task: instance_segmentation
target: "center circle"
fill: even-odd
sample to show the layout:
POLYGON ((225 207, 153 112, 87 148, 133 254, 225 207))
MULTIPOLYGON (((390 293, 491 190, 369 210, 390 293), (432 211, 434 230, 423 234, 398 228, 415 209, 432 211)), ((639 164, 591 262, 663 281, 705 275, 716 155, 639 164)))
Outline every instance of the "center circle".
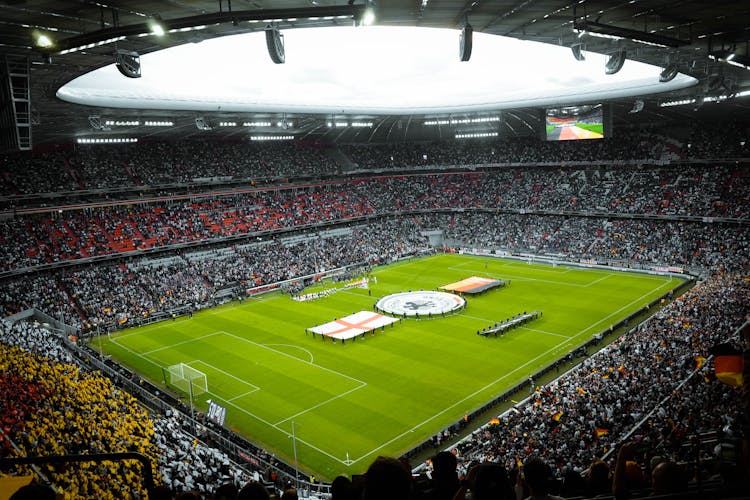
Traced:
POLYGON ((375 305, 376 309, 382 312, 396 315, 407 316, 421 316, 440 315, 458 310, 465 307, 466 300, 460 296, 445 292, 429 291, 415 291, 413 292, 403 292, 389 295, 382 298, 375 305))

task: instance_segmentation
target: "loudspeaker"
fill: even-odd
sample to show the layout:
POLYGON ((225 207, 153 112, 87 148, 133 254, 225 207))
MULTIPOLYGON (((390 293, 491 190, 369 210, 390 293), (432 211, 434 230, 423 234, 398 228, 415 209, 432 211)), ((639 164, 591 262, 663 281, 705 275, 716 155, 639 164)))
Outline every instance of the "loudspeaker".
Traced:
POLYGON ((283 38, 279 30, 275 28, 267 27, 265 31, 268 52, 272 61, 277 64, 283 64, 285 61, 285 54, 283 38))
POLYGON ((213 129, 213 126, 203 117, 196 117, 195 120, 195 124, 197 129, 203 131, 209 131, 213 129))
POLYGON ((120 73, 129 78, 141 78, 141 69, 139 55, 137 52, 132 52, 120 49, 115 51, 114 56, 116 66, 120 73))
POLYGON ((583 44, 582 43, 579 43, 572 45, 571 48, 573 54, 576 60, 580 61, 584 61, 585 60, 585 56, 583 52, 584 48, 585 48, 583 44))
POLYGON ((460 36, 460 44, 459 48, 460 54, 460 61, 464 62, 469 60, 471 56, 472 48, 473 33, 473 29, 471 25, 467 24, 462 30, 460 36))
POLYGON ((676 64, 669 64, 664 68, 659 77, 659 81, 663 83, 668 82, 675 78, 678 73, 678 68, 676 64))
POLYGON ((640 99, 636 99, 638 100, 635 100, 632 108, 629 112, 629 113, 633 114, 641 112, 644 108, 644 101, 640 99))
POLYGON ((622 49, 609 56, 609 57, 605 64, 605 74, 609 75, 617 73, 623 66, 626 59, 626 51, 622 49))

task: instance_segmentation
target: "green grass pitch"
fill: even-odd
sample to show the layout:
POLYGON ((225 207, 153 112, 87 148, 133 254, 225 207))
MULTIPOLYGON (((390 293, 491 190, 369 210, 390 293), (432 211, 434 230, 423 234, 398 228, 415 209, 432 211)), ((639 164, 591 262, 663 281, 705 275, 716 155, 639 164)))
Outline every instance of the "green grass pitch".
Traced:
POLYGON ((299 303, 278 292, 196 313, 192 319, 184 318, 123 331, 101 341, 105 351, 153 381, 162 382, 162 367, 184 362, 206 373, 209 392, 196 398, 197 407, 205 409, 208 398, 227 406, 227 425, 292 464, 293 460, 292 423, 295 431, 300 469, 323 479, 364 471, 377 455, 397 456, 450 425, 499 394, 654 299, 677 287, 682 280, 659 276, 528 263, 519 261, 456 255, 437 255, 376 268, 372 273, 378 280, 367 290, 357 288, 338 292, 322 299, 299 303), (511 280, 510 285, 469 299, 465 311, 446 318, 405 320, 356 342, 335 343, 305 334, 305 329, 373 306, 378 297, 407 290, 432 289, 474 275, 511 280), (477 336, 476 331, 521 311, 542 310, 544 316, 498 338, 477 336))
POLYGON ((603 134, 603 124, 598 124, 590 123, 592 124, 582 123, 577 123, 576 125, 580 128, 600 134, 603 134))

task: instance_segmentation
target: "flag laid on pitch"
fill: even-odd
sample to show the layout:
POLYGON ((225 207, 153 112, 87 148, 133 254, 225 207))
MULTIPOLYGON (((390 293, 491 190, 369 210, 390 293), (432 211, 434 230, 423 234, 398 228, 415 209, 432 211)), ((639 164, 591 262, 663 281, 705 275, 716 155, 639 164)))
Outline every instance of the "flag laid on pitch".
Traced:
POLYGON ((399 319, 369 311, 360 311, 360 312, 308 329, 309 331, 334 338, 339 339, 348 339, 373 330, 380 327, 399 321, 399 319))
POLYGON ((504 285, 504 281, 488 278, 473 276, 463 280, 445 285, 440 287, 441 290, 473 294, 482 292, 492 288, 504 285))

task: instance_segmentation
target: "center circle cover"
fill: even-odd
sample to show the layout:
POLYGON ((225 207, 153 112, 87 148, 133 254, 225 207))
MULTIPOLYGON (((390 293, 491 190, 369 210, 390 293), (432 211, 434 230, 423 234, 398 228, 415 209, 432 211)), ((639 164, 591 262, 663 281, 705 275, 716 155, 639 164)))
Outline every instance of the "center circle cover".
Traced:
POLYGON ((420 316, 439 315, 455 311, 464 307, 466 303, 465 299, 457 295, 445 292, 429 291, 416 291, 412 292, 402 292, 386 296, 380 299, 376 304, 376 308, 380 311, 396 315, 409 316, 420 316))

